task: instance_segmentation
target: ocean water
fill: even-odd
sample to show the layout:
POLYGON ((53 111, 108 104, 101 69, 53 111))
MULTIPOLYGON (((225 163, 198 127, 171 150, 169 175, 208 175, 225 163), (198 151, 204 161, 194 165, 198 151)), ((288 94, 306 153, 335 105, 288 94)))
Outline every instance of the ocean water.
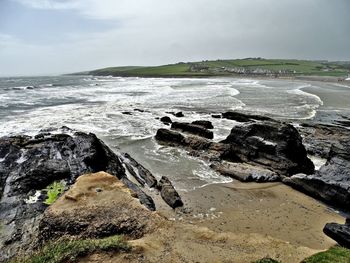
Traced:
POLYGON ((190 121, 201 119, 212 121, 215 127, 214 132, 215 140, 219 141, 227 136, 233 126, 238 124, 235 121, 211 118, 211 114, 237 109, 253 113, 263 114, 277 118, 294 120, 313 118, 320 107, 324 107, 324 103, 317 95, 304 91, 308 89, 325 89, 317 84, 298 81, 272 80, 256 80, 225 78, 193 79, 178 78, 174 79, 94 77, 90 76, 59 76, 55 77, 9 78, 0 78, 0 136, 23 134, 35 135, 40 131, 47 131, 65 126, 85 132, 92 132, 102 139, 113 149, 119 149, 129 153, 151 171, 159 178, 163 175, 169 176, 178 190, 187 191, 211 183, 227 182, 231 180, 212 171, 205 162, 189 157, 183 150, 160 146, 155 141, 153 137, 158 129, 166 126, 158 120, 168 112, 183 111, 185 118, 177 118, 169 115, 173 120, 190 121), (131 112, 132 115, 126 115, 121 112, 131 112))

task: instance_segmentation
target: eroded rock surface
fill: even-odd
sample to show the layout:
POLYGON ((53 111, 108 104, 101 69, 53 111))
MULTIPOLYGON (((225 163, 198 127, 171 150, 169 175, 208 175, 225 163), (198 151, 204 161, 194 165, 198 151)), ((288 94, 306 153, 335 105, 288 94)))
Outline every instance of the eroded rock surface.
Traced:
POLYGON ((170 129, 177 130, 195 135, 210 139, 213 139, 214 136, 212 131, 208 130, 203 124, 196 124, 192 123, 192 124, 189 123, 173 122, 170 129))
POLYGON ((293 176, 289 178, 285 178, 284 182, 310 195, 323 200, 334 205, 342 207, 348 211, 350 207, 350 141, 341 141, 331 147, 326 164, 321 167, 318 171, 311 175, 299 174, 293 176))
POLYGON ((133 192, 128 188, 116 177, 104 172, 88 174, 80 176, 72 187, 65 193, 52 205, 45 211, 39 225, 39 241, 40 243, 64 236, 79 238, 99 238, 112 235, 121 234, 130 238, 139 238, 145 234, 153 230, 162 219, 158 216, 139 204, 139 202, 133 192))
POLYGON ((300 135, 296 129, 291 125, 285 123, 274 121, 265 121, 236 126, 232 128, 230 135, 224 140, 220 142, 214 142, 206 138, 195 136, 189 136, 185 134, 165 129, 159 129, 155 137, 159 143, 171 146, 184 147, 192 156, 197 156, 212 162, 212 167, 219 172, 242 181, 276 181, 286 176, 290 176, 296 173, 303 172, 309 174, 314 173, 314 165, 308 157, 300 135))
POLYGON ((338 242, 338 244, 345 247, 350 248, 350 220, 348 217, 345 224, 331 223, 327 223, 323 229, 324 233, 333 239, 338 242))
POLYGON ((138 198, 140 203, 150 210, 155 210, 155 205, 152 198, 142 190, 143 182, 150 187, 156 187, 157 181, 151 172, 138 163, 129 155, 121 153, 115 153, 93 134, 89 133, 75 132, 65 127, 62 131, 70 133, 54 134, 46 132, 33 137, 25 136, 4 137, 0 138, 0 220, 1 227, 0 236, 0 261, 10 258, 19 250, 30 250, 37 231, 38 223, 47 206, 43 202, 46 198, 45 188, 54 181, 62 180, 67 188, 75 182, 76 178, 82 174, 105 171, 120 179, 138 198), (126 174, 124 165, 128 165, 142 181, 136 183, 130 180, 126 174))

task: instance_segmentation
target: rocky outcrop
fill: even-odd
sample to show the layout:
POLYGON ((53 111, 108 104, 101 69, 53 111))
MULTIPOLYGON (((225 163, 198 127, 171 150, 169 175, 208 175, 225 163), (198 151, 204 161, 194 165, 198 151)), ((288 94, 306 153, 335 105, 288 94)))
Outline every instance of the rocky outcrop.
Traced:
POLYGON ((332 145, 336 144, 340 141, 350 140, 350 130, 342 127, 338 127, 333 125, 318 124, 306 123, 302 123, 297 129, 301 134, 303 138, 303 142, 307 151, 311 155, 313 155, 324 158, 327 158, 330 151, 332 145))
POLYGON ((268 117, 259 115, 245 114, 245 113, 229 111, 229 112, 222 113, 222 117, 227 119, 234 120, 239 122, 243 122, 260 121, 274 121, 273 119, 268 117))
POLYGON ((187 123, 173 122, 171 126, 171 129, 180 131, 188 133, 199 136, 210 139, 213 139, 214 136, 212 131, 209 130, 202 125, 194 124, 187 123))
POLYGON ((347 248, 350 248, 350 220, 348 217, 345 224, 331 223, 327 223, 323 229, 324 233, 336 241, 338 244, 347 248))
POLYGON ((155 204, 150 195, 146 194, 142 187, 145 183, 150 187, 156 187, 157 181, 150 171, 138 163, 129 155, 121 153, 115 153, 93 134, 88 134, 80 132, 74 132, 69 128, 60 129, 70 134, 52 134, 46 132, 33 137, 28 136, 0 137, 0 222, 1 226, 0 237, 0 251, 0 261, 10 257, 16 253, 19 248, 25 250, 31 248, 33 236, 37 233, 38 222, 47 207, 43 202, 46 198, 45 188, 54 181, 63 180, 67 188, 75 182, 76 178, 82 174, 105 171, 119 179, 138 197, 140 203, 151 211, 155 211, 155 204), (126 174, 124 166, 133 171, 140 180, 136 183, 130 180, 126 174))
POLYGON ((126 153, 122 153, 123 162, 126 166, 127 164, 128 169, 133 175, 136 179, 137 177, 142 186, 146 183, 150 188, 156 187, 157 185, 157 181, 153 174, 147 169, 139 163, 128 154, 126 153))
POLYGON ((195 125, 200 126, 206 129, 212 129, 214 128, 213 124, 209 121, 203 120, 195 120, 197 121, 193 121, 192 124, 195 125))
POLYGON ((326 164, 313 174, 312 175, 298 174, 284 180, 285 183, 312 196, 348 210, 349 210, 350 205, 350 141, 343 141, 333 145, 332 145, 326 164))
POLYGON ((163 176, 159 182, 158 189, 159 187, 160 191, 162 197, 166 203, 174 209, 178 207, 184 206, 183 205, 183 203, 180 197, 177 192, 174 188, 170 181, 167 177, 163 176))
POLYGON ((261 123, 254 123, 246 125, 242 125, 233 127, 230 134, 222 143, 229 144, 231 147, 230 151, 226 153, 225 157, 230 159, 232 154, 234 158, 238 157, 241 161, 258 165, 271 169, 281 175, 286 176, 290 176, 294 174, 302 172, 302 173, 311 174, 314 172, 314 165, 308 157, 305 148, 302 143, 302 138, 296 129, 292 125, 274 121, 275 122, 266 121, 261 123))
POLYGON ((281 180, 281 178, 290 176, 301 171, 310 174, 314 173, 314 166, 310 159, 308 159, 306 151, 302 143, 302 139, 297 130, 291 125, 275 121, 267 121, 263 122, 246 124, 233 127, 229 136, 224 140, 220 142, 214 142, 208 139, 195 136, 189 136, 176 132, 164 129, 159 129, 155 137, 158 142, 166 145, 185 148, 190 154, 212 162, 212 168, 225 175, 243 181, 274 181, 281 180))
POLYGON ((224 161, 220 163, 215 163, 211 164, 211 168, 224 175, 238 180, 244 182, 272 182, 280 180, 278 174, 268 169, 244 163, 236 163, 224 161))
POLYGON ((52 205, 45 211, 39 225, 39 230, 38 239, 41 244, 49 240, 53 240, 60 237, 91 238, 99 238, 119 234, 132 238, 139 238, 145 234, 153 230, 162 219, 140 205, 133 192, 114 176, 104 172, 90 174, 86 174, 79 177, 73 186, 52 205))

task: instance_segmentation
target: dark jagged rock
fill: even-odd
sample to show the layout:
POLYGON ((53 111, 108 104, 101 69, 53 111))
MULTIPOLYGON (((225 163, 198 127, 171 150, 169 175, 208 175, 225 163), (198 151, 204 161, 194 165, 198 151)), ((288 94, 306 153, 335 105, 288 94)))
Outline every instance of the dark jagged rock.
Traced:
POLYGON ((327 223, 324 228, 323 231, 324 233, 336 241, 338 244, 347 248, 350 248, 350 219, 347 219, 345 224, 331 223, 327 223))
POLYGON ((123 110, 122 114, 127 115, 132 115, 132 112, 124 111, 123 110))
POLYGON ((334 205, 342 207, 348 211, 350 207, 350 141, 344 141, 333 145, 330 150, 327 162, 317 171, 312 175, 298 174, 286 179, 285 177, 284 182, 314 197, 318 198, 334 205))
POLYGON ((162 176, 161 181, 160 179, 158 187, 160 190, 161 196, 166 203, 171 207, 174 209, 178 207, 184 206, 183 205, 183 203, 179 195, 173 186, 168 178, 164 176, 162 176))
POLYGON ((187 123, 173 122, 171 126, 171 129, 178 130, 184 132, 191 133, 191 134, 199 136, 210 139, 213 139, 213 132, 205 128, 201 125, 198 125, 187 123))
POLYGON ((212 114, 211 117, 213 118, 217 118, 218 119, 222 118, 222 115, 220 114, 212 114))
POLYGON ((185 141, 185 137, 181 134, 177 132, 166 129, 158 129, 158 130, 155 137, 157 141, 162 142, 168 144, 166 145, 175 146, 184 145, 185 141))
POLYGON ((184 114, 182 112, 178 112, 174 114, 176 115, 174 116, 179 117, 184 117, 184 114))
POLYGON ((0 251, 1 249, 0 261, 10 257, 20 248, 25 250, 29 248, 39 219, 46 206, 40 202, 30 201, 35 198, 36 190, 41 190, 54 181, 62 179, 69 185, 75 182, 76 178, 82 174, 101 171, 105 171, 123 180, 137 195, 141 203, 153 211, 155 207, 152 198, 145 194, 141 189, 126 178, 125 171, 117 155, 93 134, 77 132, 73 135, 63 134, 44 134, 34 137, 26 136, 4 137, 0 138, 0 211, 0 219, 2 227, 0 234, 0 251))
POLYGON ((308 157, 305 148, 302 143, 302 139, 297 130, 291 125, 283 123, 267 121, 263 123, 254 123, 246 125, 238 126, 233 127, 230 134, 222 143, 228 144, 231 146, 231 150, 226 153, 226 158, 230 158, 231 154, 240 158, 244 162, 257 164, 271 169, 281 175, 288 176, 302 172, 302 173, 311 174, 314 172, 314 165, 308 157))
MULTIPOLYGON (((125 158, 129 161, 131 165, 137 169, 138 173, 138 177, 139 177, 151 188, 156 186, 157 185, 157 181, 153 174, 147 169, 130 156, 129 154, 125 153, 123 155, 124 159, 125 158)), ((128 162, 124 161, 125 164, 128 162)))
POLYGON ((337 143, 337 142, 346 140, 350 140, 350 130, 345 128, 332 125, 318 124, 304 123, 299 127, 297 128, 303 137, 303 142, 308 153, 312 155, 318 156, 323 158, 327 158, 330 151, 332 145, 337 143))
POLYGON ((195 120, 197 121, 193 121, 192 124, 203 127, 203 128, 208 129, 213 129, 214 127, 210 121, 202 120, 195 120))
POLYGON ((171 124, 172 122, 171 118, 167 116, 163 116, 165 117, 160 118, 160 121, 164 123, 165 124, 171 124))
POLYGON ((227 119, 234 120, 240 122, 244 122, 257 121, 255 120, 262 121, 274 121, 273 119, 265 116, 248 114, 237 112, 230 111, 228 112, 222 113, 222 117, 227 119))
POLYGON ((146 111, 141 109, 135 108, 134 111, 141 112, 142 113, 146 111))
POLYGON ((139 188, 138 186, 127 178, 125 177, 121 178, 121 180, 125 185, 135 193, 140 201, 140 203, 150 210, 153 211, 157 210, 156 209, 153 199, 139 188))
POLYGON ((164 129, 158 129, 156 137, 159 143, 171 146, 183 147, 188 150, 191 155, 200 157, 214 163, 212 167, 222 174, 230 176, 242 181, 276 181, 285 176, 290 176, 301 171, 310 174, 314 172, 314 166, 310 159, 308 159, 306 151, 302 143, 301 137, 296 129, 291 125, 275 121, 273 122, 266 121, 262 123, 255 123, 239 126, 235 126, 228 137, 219 143, 203 138, 195 136, 186 136, 180 133, 164 129))

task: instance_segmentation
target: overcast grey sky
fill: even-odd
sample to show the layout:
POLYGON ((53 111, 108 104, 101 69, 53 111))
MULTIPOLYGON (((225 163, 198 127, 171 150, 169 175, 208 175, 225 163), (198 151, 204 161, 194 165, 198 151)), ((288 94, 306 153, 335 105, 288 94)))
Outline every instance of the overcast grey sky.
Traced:
POLYGON ((30 75, 55 74, 80 71, 110 66, 129 65, 154 65, 196 60, 251 57, 350 60, 350 0, 0 0, 0 76, 17 75, 30 75))

